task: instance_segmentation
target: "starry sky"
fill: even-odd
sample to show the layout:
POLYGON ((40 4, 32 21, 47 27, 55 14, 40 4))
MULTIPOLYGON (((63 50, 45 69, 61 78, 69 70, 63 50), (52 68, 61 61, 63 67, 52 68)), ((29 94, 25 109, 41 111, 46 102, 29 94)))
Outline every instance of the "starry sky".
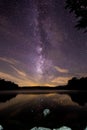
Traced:
POLYGON ((14 82, 21 86, 36 86, 40 85, 47 86, 54 86, 66 84, 68 80, 72 78, 74 76, 78 77, 87 76, 87 33, 83 33, 83 32, 84 31, 80 30, 79 31, 74 28, 76 21, 74 14, 70 14, 69 11, 64 8, 65 4, 65 0, 10 0, 12 1, 6 0, 0 0, 0 78, 3 78, 14 82))

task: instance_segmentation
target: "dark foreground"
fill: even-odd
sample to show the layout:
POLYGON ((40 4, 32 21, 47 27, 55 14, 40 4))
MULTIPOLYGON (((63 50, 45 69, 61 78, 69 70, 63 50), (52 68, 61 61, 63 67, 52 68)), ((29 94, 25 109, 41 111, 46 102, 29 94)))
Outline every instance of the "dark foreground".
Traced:
POLYGON ((75 99, 77 95, 77 98, 83 96, 85 99, 87 94, 86 92, 81 93, 81 92, 64 92, 61 91, 61 92, 56 91, 52 93, 52 92, 45 91, 39 92, 31 91, 33 92, 24 92, 17 94, 16 92, 10 93, 0 93, 0 124, 3 126, 4 130, 29 130, 34 127, 44 127, 52 129, 55 128, 59 128, 63 126, 65 126, 69 127, 73 130, 83 130, 86 128, 87 124, 87 109, 86 102, 84 102, 84 105, 79 103, 78 101, 72 100, 71 94, 72 95, 74 95, 75 99))

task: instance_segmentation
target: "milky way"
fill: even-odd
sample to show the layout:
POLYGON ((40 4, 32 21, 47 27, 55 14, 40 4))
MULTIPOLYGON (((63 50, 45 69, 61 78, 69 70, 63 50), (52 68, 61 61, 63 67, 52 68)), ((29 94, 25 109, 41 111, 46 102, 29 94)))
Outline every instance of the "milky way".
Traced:
POLYGON ((74 28, 75 22, 75 18, 73 14, 69 14, 69 12, 64 8, 65 4, 65 0, 23 0, 19 1, 13 0, 9 2, 8 0, 4 1, 5 0, 1 0, 0 3, 0 77, 17 83, 22 86, 25 85, 32 85, 30 86, 36 85, 44 85, 44 86, 48 85, 53 86, 62 84, 66 84, 68 80, 74 76, 80 77, 85 76, 87 76, 87 41, 87 34, 85 34, 81 31, 82 30, 78 31, 74 28))
MULTIPOLYGON (((48 32, 47 34, 45 26, 47 23, 48 25, 51 24, 51 20, 48 24, 47 22, 47 19, 51 18, 48 16, 49 8, 48 10, 49 6, 49 2, 45 0, 41 1, 42 0, 38 0, 37 3, 33 3, 35 4, 34 10, 35 8, 36 15, 35 20, 34 35, 38 42, 36 46, 37 46, 36 49, 36 54, 37 52, 35 59, 35 66, 36 64, 34 72, 37 76, 39 78, 36 78, 40 80, 39 81, 43 82, 45 77, 45 81, 46 81, 46 77, 48 76, 47 72, 50 66, 52 67, 52 61, 50 60, 48 60, 47 53, 48 50, 51 45, 48 38, 48 32)), ((51 1, 51 6, 52 4, 52 0, 51 1)), ((48 81, 49 79, 49 78, 47 79, 48 81)))

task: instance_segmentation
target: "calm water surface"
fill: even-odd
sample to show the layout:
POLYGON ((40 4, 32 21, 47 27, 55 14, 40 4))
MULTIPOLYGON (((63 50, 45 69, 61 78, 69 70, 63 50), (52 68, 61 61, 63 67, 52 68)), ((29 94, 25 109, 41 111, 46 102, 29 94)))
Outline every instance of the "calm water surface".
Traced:
MULTIPOLYGON (((37 126, 37 127, 40 126, 48 128, 58 128, 62 126, 67 126, 72 128, 72 130, 84 130, 87 125, 87 108, 86 101, 84 105, 78 105, 80 104, 76 101, 73 101, 71 96, 68 94, 66 92, 61 94, 57 92, 36 92, 32 92, 30 93, 24 93, 20 94, 12 93, 0 93, 0 123, 4 128, 4 130, 29 130, 34 127, 37 126), (49 110, 47 114, 44 114, 45 110, 49 110)), ((82 96, 82 94, 80 92, 78 95, 77 93, 77 98, 82 96)), ((87 93, 83 93, 84 97, 86 97, 87 93)), ((76 94, 75 92, 75 96, 76 98, 76 94)))

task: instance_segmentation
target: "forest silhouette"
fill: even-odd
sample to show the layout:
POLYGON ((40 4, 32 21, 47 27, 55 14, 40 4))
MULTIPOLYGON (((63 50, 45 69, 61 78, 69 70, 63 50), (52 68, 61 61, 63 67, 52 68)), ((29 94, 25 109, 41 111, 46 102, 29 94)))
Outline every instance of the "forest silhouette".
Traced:
POLYGON ((42 86, 38 86, 30 87, 32 86, 28 87, 29 86, 25 87, 21 87, 14 83, 14 82, 3 80, 5 79, 0 79, 0 102, 4 102, 8 100, 9 100, 17 95, 19 91, 23 92, 24 91, 28 91, 28 92, 32 90, 33 90, 32 93, 36 91, 37 91, 38 94, 39 89, 41 93, 42 91, 42 95, 44 90, 46 93, 50 91, 50 89, 52 93, 53 92, 55 91, 57 93, 64 94, 66 90, 66 94, 67 94, 71 97, 72 101, 76 102, 80 105, 85 105, 85 104, 87 101, 87 93, 86 95, 87 89, 87 77, 83 77, 79 79, 75 77, 74 77, 68 81, 67 85, 61 86, 52 87, 48 86, 50 87, 42 86), (6 92, 10 92, 10 90, 14 92, 15 93, 11 93, 7 95, 5 94, 4 93, 4 97, 2 91, 6 92), (60 91, 61 89, 62 93, 60 91), (16 93, 15 91, 16 89, 16 93))
POLYGON ((68 81, 67 85, 59 86, 52 87, 48 86, 50 87, 44 86, 36 86, 30 87, 32 86, 21 87, 16 84, 15 83, 10 81, 6 81, 5 79, 0 79, 0 91, 5 90, 20 90, 21 89, 22 90, 27 89, 31 89, 29 88, 34 89, 46 89, 50 90, 48 89, 53 90, 51 89, 57 90, 55 89, 60 90, 71 90, 86 91, 87 89, 87 77, 83 77, 78 79, 79 78, 74 77, 68 81))

